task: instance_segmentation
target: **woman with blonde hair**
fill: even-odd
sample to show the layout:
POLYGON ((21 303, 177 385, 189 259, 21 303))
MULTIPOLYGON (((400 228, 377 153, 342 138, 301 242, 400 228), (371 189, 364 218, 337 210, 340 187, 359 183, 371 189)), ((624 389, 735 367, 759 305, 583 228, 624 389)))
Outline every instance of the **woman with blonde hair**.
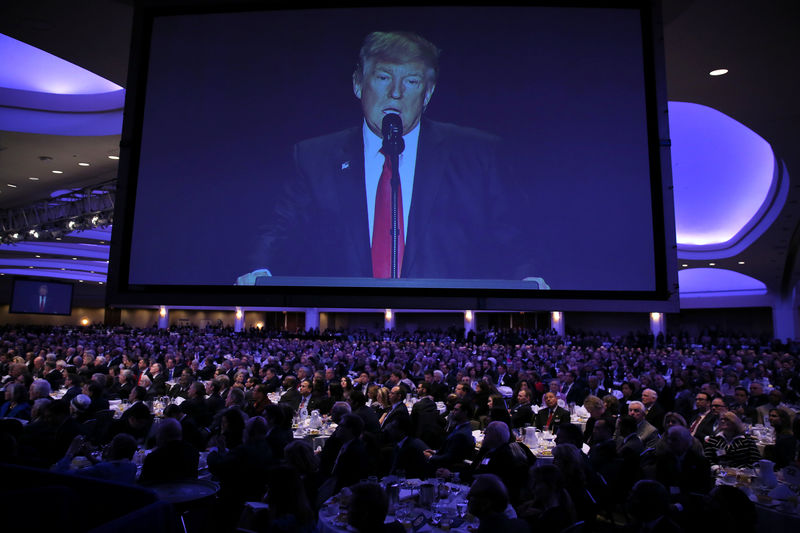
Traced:
POLYGON ((704 454, 711 463, 723 466, 739 468, 751 466, 761 458, 756 442, 753 438, 745 434, 745 426, 734 412, 726 412, 720 416, 719 431, 716 435, 708 438, 704 446, 704 454))

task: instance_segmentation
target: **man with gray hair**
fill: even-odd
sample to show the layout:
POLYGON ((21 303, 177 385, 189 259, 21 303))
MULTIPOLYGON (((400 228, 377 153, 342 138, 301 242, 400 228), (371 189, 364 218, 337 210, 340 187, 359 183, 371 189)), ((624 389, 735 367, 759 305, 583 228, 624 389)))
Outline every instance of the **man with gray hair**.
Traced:
POLYGON ((645 408, 646 414, 645 419, 661 433, 663 430, 663 420, 666 413, 658 401, 658 393, 653 389, 647 388, 642 391, 642 402, 645 408))
POLYGON ((46 398, 50 399, 51 389, 50 383, 44 379, 35 379, 31 385, 29 389, 29 399, 31 402, 35 402, 35 400, 42 398, 46 398))
POLYGON ((646 448, 653 446, 659 438, 659 434, 656 428, 651 424, 645 420, 645 407, 643 403, 639 401, 633 401, 628 404, 628 414, 635 419, 637 426, 637 430, 636 432, 646 448))

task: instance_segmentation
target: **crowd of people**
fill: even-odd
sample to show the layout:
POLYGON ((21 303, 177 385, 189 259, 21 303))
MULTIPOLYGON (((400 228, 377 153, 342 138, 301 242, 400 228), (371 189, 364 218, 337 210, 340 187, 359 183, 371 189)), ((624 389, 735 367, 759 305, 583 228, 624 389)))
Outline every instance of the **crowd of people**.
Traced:
POLYGON ((331 496, 349 486, 353 507, 370 510, 348 515, 358 531, 379 531, 386 515, 386 494, 362 480, 400 474, 409 478, 457 478, 470 484, 469 511, 480 519, 481 529, 559 531, 581 520, 589 528, 614 530, 626 516, 628 530, 687 531, 710 522, 731 531, 752 531, 756 524, 753 504, 736 487, 714 487, 713 468, 750 466, 765 456, 781 468, 797 462, 800 421, 793 407, 800 399, 796 344, 722 335, 676 336, 577 334, 560 337, 554 332, 524 330, 381 332, 236 332, 223 328, 132 329, 128 328, 6 327, 0 330, 0 368, 5 396, 0 412, 0 461, 78 473, 126 483, 150 484, 197 477, 200 453, 207 452, 207 466, 220 485, 215 516, 221 529, 232 529, 241 518, 244 502, 266 500, 270 512, 248 525, 263 531, 314 531, 316 511, 331 496), (306 440, 293 438, 292 421, 316 410, 336 424, 335 430, 318 451, 306 440), (552 464, 539 464, 520 436, 528 425, 555 434, 552 464), (748 431, 756 424, 774 427, 775 443, 760 452, 748 431), (570 408, 582 405, 590 415, 584 429, 571 423, 570 408), (181 398, 156 417, 151 403, 166 397, 181 398), (121 417, 114 419, 108 403, 116 398, 130 403, 121 417), (136 453, 151 448, 137 473, 136 453), (473 431, 483 430, 482 444, 476 448, 473 431), (501 518, 509 504, 518 518, 501 518))

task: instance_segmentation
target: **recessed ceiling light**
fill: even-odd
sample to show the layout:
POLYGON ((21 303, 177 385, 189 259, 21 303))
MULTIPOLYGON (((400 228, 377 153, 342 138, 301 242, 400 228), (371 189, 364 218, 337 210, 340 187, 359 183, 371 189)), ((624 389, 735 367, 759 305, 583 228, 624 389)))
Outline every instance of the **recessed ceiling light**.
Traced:
POLYGON ((17 188, 17 185, 13 184, 8 184, 7 183, 8 187, 14 188, 17 188))
POLYGON ((35 268, 32 266, 27 267, 30 269, 31 269, 35 268))
POLYGON ((51 172, 55 174, 63 174, 63 171, 57 170, 52 170, 51 172))
POLYGON ((102 281, 98 283, 102 285, 104 283, 102 281))
POLYGON ((61 237, 57 237, 56 239, 57 241, 61 241, 62 239, 61 237))
POLYGON ((118 160, 119 158, 119 156, 111 155, 109 155, 108 158, 114 160, 118 160))
POLYGON ((105 244, 105 241, 99 241, 99 244, 105 244))
POLYGON ((682 264, 682 267, 688 267, 688 264, 682 264))
POLYGON ((37 181, 40 179, 37 177, 29 177, 28 179, 32 181, 37 181))
POLYGON ((65 268, 61 268, 62 272, 63 271, 67 270, 65 268))
POLYGON ((709 72, 710 77, 711 76, 721 76, 726 74, 729 72, 728 69, 716 69, 709 72))
POLYGON ((739 265, 743 265, 746 263, 743 261, 739 261, 738 263, 739 265))
POLYGON ((80 283, 83 283, 83 280, 79 280, 80 283))
POLYGON ((79 162, 78 165, 81 166, 86 167, 90 166, 90 163, 84 162, 79 162))
POLYGON ((713 263, 709 263, 709 266, 714 266, 717 264, 715 263, 711 262, 713 263))
POLYGON ((77 257, 74 257, 71 259, 76 260, 77 260, 77 257))
POLYGON ((37 254, 38 255, 35 255, 36 258, 40 258, 41 256, 37 254))

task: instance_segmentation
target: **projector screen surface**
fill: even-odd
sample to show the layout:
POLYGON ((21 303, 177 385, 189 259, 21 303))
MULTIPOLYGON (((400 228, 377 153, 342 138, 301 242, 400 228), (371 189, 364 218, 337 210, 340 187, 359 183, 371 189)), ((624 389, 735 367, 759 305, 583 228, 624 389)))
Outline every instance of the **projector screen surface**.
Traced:
POLYGON ((642 12, 636 9, 524 7, 412 7, 174 14, 152 17, 137 119, 140 135, 131 149, 130 205, 121 283, 136 287, 247 285, 286 287, 387 287, 583 291, 655 292, 664 273, 660 159, 652 109, 656 102, 647 81, 653 60, 645 55, 642 12), (384 162, 373 126, 388 112, 403 117, 405 148, 399 158, 402 252, 397 280, 376 274, 376 198, 384 162), (378 54, 359 66, 359 52, 368 34, 398 30, 419 36, 439 50, 437 73, 425 60, 378 54))

